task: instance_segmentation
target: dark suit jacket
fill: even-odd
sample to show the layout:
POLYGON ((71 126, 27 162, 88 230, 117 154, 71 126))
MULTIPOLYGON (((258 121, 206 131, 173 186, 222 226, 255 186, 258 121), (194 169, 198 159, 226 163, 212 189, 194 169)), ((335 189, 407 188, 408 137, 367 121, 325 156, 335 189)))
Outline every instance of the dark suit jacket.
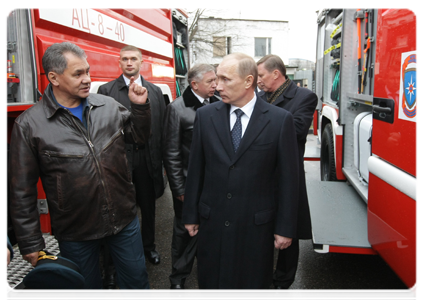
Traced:
POLYGON ((200 224, 198 235, 198 279, 200 288, 268 288, 272 282, 274 238, 274 233, 287 237, 296 237, 298 199, 298 153, 292 114, 257 99, 256 105, 237 152, 234 153, 230 135, 229 114, 230 105, 220 102, 211 104, 198 109, 194 132, 185 191, 185 199, 182 220, 184 224, 200 224))
MULTIPOLYGON (((162 145, 161 138, 165 108, 165 101, 161 89, 155 85, 147 81, 141 76, 142 85, 148 90, 148 98, 150 102, 151 112, 151 135, 145 148, 145 154, 147 163, 148 171, 154 182, 154 189, 156 198, 160 197, 163 193, 165 187, 163 175, 162 153, 161 149, 162 145)), ((122 75, 120 77, 99 87, 98 93, 101 94, 110 96, 130 110, 131 110, 131 103, 128 96, 128 89, 122 75)), ((141 151, 137 151, 138 146, 128 145, 126 146, 128 162, 134 170, 138 165, 141 151)))
MULTIPOLYGON (((176 99, 167 106, 165 114, 163 137, 163 161, 166 169, 166 173, 173 196, 175 215, 181 219, 182 213, 183 202, 174 198, 185 194, 185 184, 188 168, 188 164, 193 132, 195 118, 197 109, 204 106, 193 93, 191 87, 187 86, 182 96, 176 99)), ((210 99, 210 104, 220 100, 213 95, 210 99)))
MULTIPOLYGON (((305 146, 309 130, 317 104, 317 98, 316 94, 305 88, 299 87, 292 81, 284 92, 273 103, 273 105, 280 107, 291 112, 294 118, 295 127, 299 152, 300 196, 299 206, 298 229, 298 238, 303 239, 310 239, 312 238, 310 214, 307 195, 304 168, 304 158, 305 146)), ((262 90, 258 95, 266 102, 268 95, 262 90)))

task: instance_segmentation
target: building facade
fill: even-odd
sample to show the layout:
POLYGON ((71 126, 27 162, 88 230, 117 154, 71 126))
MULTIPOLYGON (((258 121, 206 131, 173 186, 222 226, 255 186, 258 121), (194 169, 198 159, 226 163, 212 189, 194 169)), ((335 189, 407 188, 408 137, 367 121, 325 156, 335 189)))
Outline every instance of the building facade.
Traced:
POLYGON ((288 21, 251 20, 249 19, 229 19, 211 17, 207 18, 200 18, 198 21, 198 28, 196 28, 194 37, 190 43, 190 52, 191 66, 198 63, 219 64, 225 55, 237 52, 241 52, 251 56, 257 61, 264 56, 268 54, 275 54, 281 57, 284 62, 288 62, 287 52, 289 45, 288 46, 289 25, 288 21))

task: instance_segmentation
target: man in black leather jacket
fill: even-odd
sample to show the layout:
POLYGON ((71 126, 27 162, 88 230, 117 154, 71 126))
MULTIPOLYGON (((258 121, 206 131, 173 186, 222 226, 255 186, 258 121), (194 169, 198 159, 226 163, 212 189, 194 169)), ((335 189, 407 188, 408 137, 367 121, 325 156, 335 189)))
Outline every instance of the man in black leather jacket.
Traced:
POLYGON ((125 143, 145 144, 150 134, 150 107, 147 90, 131 81, 128 94, 132 104, 132 113, 110 97, 90 93, 90 68, 84 51, 70 42, 50 45, 43 57, 43 68, 50 83, 47 87, 41 100, 17 118, 12 131, 10 153, 11 217, 22 257, 35 267, 38 257, 38 252, 46 247, 41 232, 37 204, 37 183, 40 176, 46 194, 51 220, 52 231, 59 243, 61 255, 76 263, 85 279, 85 288, 102 288, 99 264, 99 249, 103 242, 109 245, 117 269, 120 288, 150 288, 142 249, 133 251, 142 245, 140 228, 136 212, 135 194, 125 153, 125 143))
POLYGON ((190 274, 196 253, 196 248, 197 236, 191 237, 185 228, 181 221, 184 197, 185 183, 186 178, 196 110, 209 103, 220 101, 214 94, 216 87, 216 76, 214 67, 207 64, 194 65, 189 71, 188 76, 189 85, 185 90, 182 96, 176 99, 168 105, 166 110, 163 137, 163 159, 173 197, 174 209, 175 213, 173 231, 171 255, 172 255, 172 272, 169 277, 171 284, 171 289, 183 289, 185 281, 190 274))

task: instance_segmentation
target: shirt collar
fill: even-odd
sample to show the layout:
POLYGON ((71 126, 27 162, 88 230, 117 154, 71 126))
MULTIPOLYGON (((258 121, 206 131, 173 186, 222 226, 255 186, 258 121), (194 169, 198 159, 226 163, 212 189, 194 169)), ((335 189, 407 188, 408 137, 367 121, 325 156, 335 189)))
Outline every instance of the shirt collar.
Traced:
MULTIPOLYGON (((57 98, 56 100, 55 96, 53 92, 52 86, 50 84, 50 90, 52 98, 55 103, 61 107, 66 108, 66 107, 58 103, 57 98)), ((88 106, 87 99, 85 98, 81 98, 81 102, 84 108, 88 106)))
MULTIPOLYGON (((81 98, 81 102, 83 106, 83 110, 82 117, 83 117, 82 122, 85 128, 87 128, 87 122, 85 112, 88 108, 89 106, 89 102, 88 104, 87 98, 81 98)), ((51 85, 50 84, 50 89, 51 97, 55 103, 56 105, 57 103, 58 107, 63 107, 64 109, 64 106, 60 105, 54 95, 53 90, 51 85)))
POLYGON ((205 103, 204 102, 205 99, 198 95, 192 90, 193 93, 198 99, 201 103, 205 103))
POLYGON ((231 105, 230 112, 231 115, 236 109, 240 108, 243 112, 248 118, 251 118, 252 113, 254 109, 255 104, 257 99, 256 95, 254 92, 254 97, 248 103, 242 107, 241 108, 233 105, 231 105))
MULTIPOLYGON (((134 82, 141 86, 142 86, 141 78, 141 74, 134 82)), ((130 80, 131 79, 129 79, 125 76, 124 75, 122 76, 127 86, 129 86, 130 80)))

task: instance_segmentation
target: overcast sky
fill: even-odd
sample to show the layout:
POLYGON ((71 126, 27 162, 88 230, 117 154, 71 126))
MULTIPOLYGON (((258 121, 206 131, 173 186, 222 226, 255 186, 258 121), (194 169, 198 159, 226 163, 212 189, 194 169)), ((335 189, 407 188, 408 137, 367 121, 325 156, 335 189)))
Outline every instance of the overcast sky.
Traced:
POLYGON ((267 9, 259 7, 238 9, 232 6, 228 9, 207 9, 206 14, 216 12, 215 17, 268 20, 287 21, 289 22, 289 40, 286 42, 289 43, 287 58, 300 58, 315 61, 316 56, 315 51, 316 36, 317 30, 317 16, 316 11, 322 9, 321 7, 314 5, 308 5, 300 11, 296 6, 290 5, 282 9, 278 6, 275 6, 274 9, 267 9))

